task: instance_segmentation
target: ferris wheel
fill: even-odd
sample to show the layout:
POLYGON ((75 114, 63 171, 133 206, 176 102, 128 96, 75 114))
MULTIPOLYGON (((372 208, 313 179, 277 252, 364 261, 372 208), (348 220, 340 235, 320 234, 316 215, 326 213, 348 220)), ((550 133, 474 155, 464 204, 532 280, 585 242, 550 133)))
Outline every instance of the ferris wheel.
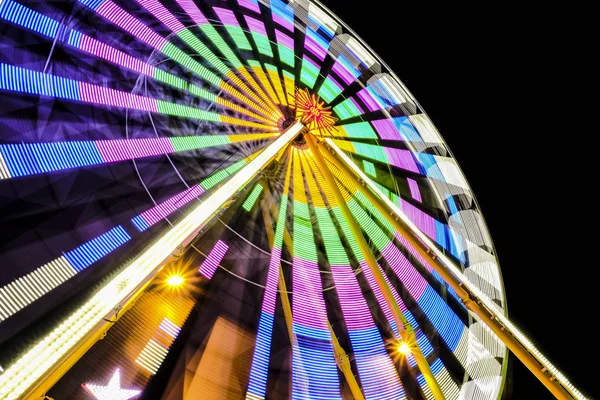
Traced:
POLYGON ((585 398, 506 317, 504 289, 494 247, 470 187, 442 137, 410 92, 365 42, 317 0, 93 0, 39 2, 0 0, 0 398, 133 399, 499 399, 503 390, 509 349, 560 399, 585 398))

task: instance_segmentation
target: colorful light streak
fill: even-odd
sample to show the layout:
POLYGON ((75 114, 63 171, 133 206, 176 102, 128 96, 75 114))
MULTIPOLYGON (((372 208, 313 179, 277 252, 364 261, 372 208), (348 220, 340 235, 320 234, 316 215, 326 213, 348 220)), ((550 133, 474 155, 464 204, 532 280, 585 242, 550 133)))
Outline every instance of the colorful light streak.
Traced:
POLYGON ((320 72, 320 68, 311 60, 305 56, 304 56, 302 60, 302 64, 300 76, 300 81, 310 88, 313 88, 315 84, 320 72))
POLYGON ((417 200, 418 202, 422 202, 422 199, 418 184, 416 181, 410 178, 406 178, 409 186, 409 190, 411 195, 413 199, 417 200))
POLYGON ((293 32, 294 28, 294 10, 291 3, 287 4, 280 0, 271 0, 270 2, 272 13, 273 20, 280 25, 293 32))
MULTIPOLYGON (((339 236, 319 191, 316 181, 324 182, 324 178, 310 159, 310 154, 307 150, 307 159, 304 163, 312 171, 306 174, 310 192, 329 263, 350 339, 355 360, 361 380, 364 394, 366 399, 399 399, 404 398, 404 391, 392 360, 387 353, 385 345, 371 315, 369 307, 364 297, 339 236), (315 174, 316 180, 311 176, 315 174)), ((323 185, 319 186, 337 218, 343 218, 329 188, 323 185)), ((361 260, 362 255, 359 249, 355 256, 361 260)), ((364 266, 363 271, 369 267, 364 266)))
POLYGON ((271 341, 276 303, 277 290, 280 271, 281 257, 283 239, 287 214, 288 198, 292 167, 290 158, 287 168, 279 210, 267 276, 264 296, 259 321, 258 329, 256 339, 256 346, 254 352, 246 397, 247 400, 255 400, 264 399, 266 395, 266 391, 271 341))
POLYGON ((300 399, 325 398, 330 399, 341 399, 337 371, 326 313, 325 304, 322 294, 322 288, 315 244, 308 204, 306 197, 299 150, 293 147, 294 165, 293 177, 294 175, 293 228, 294 236, 293 275, 292 279, 294 296, 292 297, 293 327, 297 339, 292 348, 292 399, 300 399))
POLYGON ((0 322, 11 316, 43 296, 94 263, 101 259, 130 240, 131 238, 122 226, 118 226, 101 235, 69 251, 63 252, 63 256, 47 263, 31 272, 0 288, 0 322))
POLYGON ((181 331, 181 328, 167 318, 166 316, 161 322, 158 330, 154 338, 150 339, 140 353, 135 362, 143 367, 152 374, 156 374, 162 363, 166 357, 171 346, 181 331))
MULTIPOLYGON (((382 254, 424 312, 470 375, 475 377, 496 376, 500 373, 500 364, 486 351, 480 352, 477 357, 469 356, 467 348, 475 343, 484 351, 485 347, 463 324, 462 330, 458 328, 462 323, 433 289, 425 282, 423 278, 406 259, 402 253, 390 243, 382 252, 382 254), (479 362, 475 360, 485 360, 485 362, 479 362), (388 252, 393 250, 393 254, 388 252)), ((427 245, 444 264, 449 263, 452 273, 461 279, 466 279, 462 274, 442 252, 433 244, 427 236, 423 233, 388 199, 378 189, 361 170, 349 163, 350 161, 332 141, 327 139, 328 143, 336 152, 368 186, 375 193, 396 213, 416 236, 427 245)), ((483 301, 488 301, 484 294, 480 292, 478 288, 473 287, 475 293, 483 298, 483 301)), ((474 286, 469 281, 465 285, 474 286)), ((378 216, 382 220, 384 216, 378 216)))
MULTIPOLYGON (((216 87, 224 90, 237 99, 244 102, 252 107, 252 103, 247 102, 248 98, 259 104, 268 116, 274 109, 267 111, 270 107, 250 91, 240 92, 224 81, 211 71, 157 34, 134 17, 115 4, 110 0, 104 0, 94 4, 92 9, 114 24, 173 59, 216 87)), ((159 3, 155 0, 144 0, 142 5, 177 33, 185 31, 180 23, 159 3)), ((214 62, 219 61, 200 41, 189 41, 189 45, 201 45, 200 51, 214 62)), ((222 63, 215 66, 225 75, 228 69, 222 63)), ((190 35, 184 35, 186 39, 191 39, 190 35)), ((236 80, 236 84, 240 85, 242 81, 236 80)), ((242 83, 243 90, 247 89, 242 83)))
POLYGON ((199 273, 208 279, 211 279, 214 273, 219 266, 227 251, 229 246, 222 241, 218 240, 215 245, 199 268, 199 273))
POLYGON ((364 113, 362 109, 358 104, 354 98, 348 98, 333 108, 334 112, 339 116, 340 120, 343 120, 360 115, 364 113))
POLYGON ((274 134, 220 135, 192 136, 162 138, 118 139, 112 140, 30 143, 0 144, 0 155, 2 159, 2 178, 18 177, 110 163, 188 151, 248 141, 268 139, 278 135, 274 134))
POLYGON ((263 189, 263 185, 257 184, 244 202, 242 206, 246 211, 250 211, 253 207, 261 193, 263 189))
POLYGON ((295 63, 294 46, 294 42, 293 38, 283 33, 278 30, 275 30, 275 35, 278 45, 279 59, 284 63, 294 68, 295 63))
POLYGON ((88 83, 60 77, 6 64, 0 62, 0 90, 18 92, 34 95, 47 96, 81 102, 163 114, 168 115, 252 127, 273 131, 273 127, 262 124, 230 117, 226 117, 216 113, 202 110, 192 107, 158 100, 88 83))

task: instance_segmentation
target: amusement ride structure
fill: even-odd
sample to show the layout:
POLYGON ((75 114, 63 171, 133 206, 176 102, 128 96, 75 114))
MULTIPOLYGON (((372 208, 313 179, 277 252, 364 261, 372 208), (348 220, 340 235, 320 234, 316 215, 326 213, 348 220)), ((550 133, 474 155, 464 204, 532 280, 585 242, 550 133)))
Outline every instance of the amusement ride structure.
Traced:
POLYGON ((585 398, 507 318, 503 285, 494 247, 468 183, 436 128, 404 85, 357 35, 319 2, 311 0, 109 0, 38 1, 0 0, 0 377, 0 399, 405 399, 497 399, 502 396, 509 350, 560 400, 585 398))

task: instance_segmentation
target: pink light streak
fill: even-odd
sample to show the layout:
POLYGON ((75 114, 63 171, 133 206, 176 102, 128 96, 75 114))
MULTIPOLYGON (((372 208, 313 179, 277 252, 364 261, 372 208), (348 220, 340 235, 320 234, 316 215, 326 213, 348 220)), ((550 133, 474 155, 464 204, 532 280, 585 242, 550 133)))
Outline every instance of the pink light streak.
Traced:
POLYGON ((348 330, 356 330, 373 328, 375 325, 370 312, 368 306, 352 270, 350 265, 331 265, 331 269, 340 302, 348 330))
POLYGON ((275 310, 276 300, 281 258, 281 249, 274 247, 272 250, 266 285, 262 309, 272 315, 275 315, 275 310))
POLYGON ((190 202, 200 196, 205 191, 198 183, 188 189, 171 197, 139 215, 151 226, 190 202))
POLYGON ((275 22, 293 32, 294 31, 294 27, 293 23, 288 20, 284 18, 283 18, 275 13, 272 14, 272 15, 275 22))
POLYGON ((412 172, 419 173, 418 167, 410 151, 401 149, 389 148, 383 147, 386 153, 391 164, 398 167, 412 172))
POLYGON ((407 178, 408 183, 411 195, 412 198, 420 202, 422 202, 422 200, 420 192, 418 185, 416 181, 410 178, 407 178))
POLYGON ((240 26, 238 21, 232 11, 218 7, 213 7, 213 9, 223 24, 227 25, 240 26))
POLYGON ((238 4, 241 6, 256 12, 259 13, 260 13, 260 9, 257 3, 249 0, 238 0, 238 4))
POLYGON ((182 8, 192 19, 197 25, 207 24, 209 23, 207 19, 196 6, 193 0, 177 0, 177 2, 182 8))
POLYGON ((257 33, 267 36, 267 32, 266 31, 265 26, 263 23, 256 19, 251 17, 245 16, 245 19, 251 31, 257 33))
MULTIPOLYGON (((381 252, 382 255, 387 262, 414 299, 418 301, 427 287, 427 283, 401 251, 394 245, 393 241, 391 241, 381 252)), ((402 311, 405 312, 405 305, 402 311)))
POLYGON ((403 139, 398 130, 394 124, 392 120, 388 119, 379 120, 371 121, 378 133, 381 139, 388 140, 402 141, 403 139))
POLYGON ((419 209, 402 199, 400 199, 400 208, 404 213, 421 231, 434 240, 436 237, 435 222, 434 218, 419 209))
POLYGON ((299 324, 309 327, 320 329, 328 330, 327 318, 325 310, 325 303, 322 294, 322 288, 320 274, 317 263, 305 260, 298 257, 293 257, 293 301, 294 321, 299 324))
POLYGON ((346 68, 345 66, 338 61, 336 61, 333 66, 332 69, 346 84, 350 84, 350 83, 354 82, 355 78, 346 68))
POLYGON ((322 61, 323 61, 327 53, 327 51, 320 46, 317 42, 310 37, 311 36, 306 35, 305 38, 305 48, 306 48, 318 58, 322 61))
POLYGON ((376 111, 382 108, 380 104, 376 101, 366 88, 363 88, 362 90, 357 93, 358 97, 362 100, 370 111, 376 111))
POLYGON ((106 0, 97 10, 97 13, 136 37, 153 47, 160 50, 166 45, 167 41, 166 39, 162 37, 125 11, 110 0, 106 0))
POLYGON ((144 139, 101 140, 96 142, 98 148, 103 158, 106 162, 116 162, 136 158, 140 158, 163 154, 171 153, 175 151, 169 138, 142 138, 144 139))
POLYGON ((186 28, 176 19, 174 15, 170 12, 161 4, 155 0, 137 0, 139 4, 140 4, 150 12, 166 26, 174 32, 180 32, 186 28))
MULTIPOLYGON (((360 263, 360 265, 362 270, 377 300, 377 301, 385 315, 387 320, 391 322, 395 321, 392 312, 387 303, 382 292, 365 260, 360 263)), ((408 310, 399 295, 396 289, 391 283, 382 268, 378 265, 378 266, 384 277, 386 284, 390 289, 395 300, 401 309, 402 313, 406 313, 408 310)), ((391 241, 386 247, 386 248, 393 244, 391 241)), ((384 255, 384 257, 389 264, 390 262, 384 255)))
POLYGON ((116 64, 148 76, 154 76, 155 71, 155 67, 148 64, 133 57, 126 53, 105 44, 83 33, 81 37, 80 49, 98 57, 102 58, 116 64))
POLYGON ((79 88, 82 101, 111 106, 141 110, 141 111, 158 112, 156 100, 146 97, 131 94, 113 89, 90 84, 85 82, 79 82, 79 88))
POLYGON ((275 30, 275 34, 277 42, 282 45, 292 50, 294 49, 294 43, 293 39, 289 36, 277 30, 275 30))
POLYGON ((209 279, 211 279, 214 273, 218 267, 228 249, 228 245, 227 245, 219 239, 198 270, 202 275, 209 279))

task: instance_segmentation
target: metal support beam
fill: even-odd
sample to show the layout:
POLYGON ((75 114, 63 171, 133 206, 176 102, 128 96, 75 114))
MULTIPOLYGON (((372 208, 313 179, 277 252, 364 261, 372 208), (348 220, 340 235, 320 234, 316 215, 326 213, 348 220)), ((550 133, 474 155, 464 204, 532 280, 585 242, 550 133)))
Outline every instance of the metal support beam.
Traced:
POLYGON ((385 300, 393 315, 400 334, 402 338, 410 348, 411 352, 433 395, 436 400, 445 399, 445 398, 426 359, 419 348, 413 328, 402 312, 392 293, 376 260, 362 233, 361 229, 356 222, 339 189, 336 181, 316 144, 317 140, 312 134, 306 134, 305 137, 307 143, 313 154, 314 159, 328 186, 334 196, 343 215, 349 227, 352 232, 370 270, 374 277, 376 282, 383 295, 385 300))
POLYGON ((134 301, 179 248, 188 244, 229 204, 231 200, 269 164, 301 131, 305 127, 300 123, 296 123, 283 132, 274 142, 224 184, 216 190, 204 201, 191 210, 185 218, 167 231, 153 244, 140 254, 114 278, 103 287, 90 299, 63 321, 51 332, 36 344, 2 374, 0 385, 0 398, 7 400, 42 397, 56 382, 98 339, 102 338, 112 324, 105 321, 114 319, 132 305, 134 301))
POLYGON ((537 377, 556 398, 561 400, 586 399, 583 394, 576 389, 558 369, 551 364, 535 347, 510 321, 496 305, 463 275, 460 269, 437 248, 435 244, 416 227, 373 183, 331 140, 327 139, 324 143, 319 141, 318 146, 327 157, 330 162, 336 167, 364 194, 367 199, 418 252, 425 259, 431 264, 434 269, 455 292, 459 296, 466 308, 472 312, 492 330, 527 368, 537 377))

